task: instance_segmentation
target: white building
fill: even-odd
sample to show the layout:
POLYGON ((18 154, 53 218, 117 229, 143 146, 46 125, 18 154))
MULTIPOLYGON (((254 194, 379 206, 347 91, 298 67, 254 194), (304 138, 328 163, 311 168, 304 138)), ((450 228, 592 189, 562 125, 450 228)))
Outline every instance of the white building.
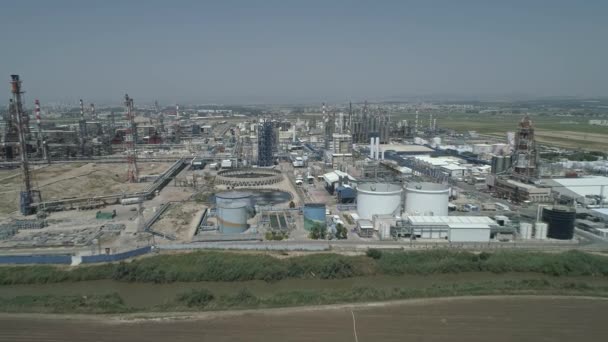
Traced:
POLYGON ((440 166, 440 169, 451 177, 458 178, 464 177, 466 169, 468 168, 459 165, 453 164, 445 164, 447 165, 440 166))
POLYGON ((608 120, 589 120, 589 125, 595 125, 604 126, 608 126, 608 120))
POLYGON ((446 239, 452 242, 490 242, 491 227, 498 227, 497 223, 488 217, 480 216, 406 216, 407 224, 411 226, 413 232, 417 237, 425 239, 446 239))

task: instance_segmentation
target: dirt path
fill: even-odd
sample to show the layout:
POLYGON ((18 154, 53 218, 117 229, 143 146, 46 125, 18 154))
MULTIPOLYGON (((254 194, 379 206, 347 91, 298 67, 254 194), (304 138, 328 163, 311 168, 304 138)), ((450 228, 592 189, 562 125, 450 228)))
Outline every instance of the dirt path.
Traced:
POLYGON ((583 296, 529 295, 490 295, 486 296, 469 296, 422 298, 363 303, 305 306, 278 308, 235 310, 196 312, 151 312, 127 314, 96 315, 92 314, 46 314, 24 313, 0 313, 0 320, 8 318, 47 319, 53 319, 84 321, 94 321, 108 323, 118 323, 122 324, 137 323, 148 321, 193 321, 246 316, 254 314, 261 315, 279 316, 302 313, 348 310, 383 308, 398 306, 422 306, 440 303, 449 303, 471 301, 499 301, 515 299, 520 300, 564 300, 568 299, 581 300, 590 300, 608 303, 608 298, 583 296))

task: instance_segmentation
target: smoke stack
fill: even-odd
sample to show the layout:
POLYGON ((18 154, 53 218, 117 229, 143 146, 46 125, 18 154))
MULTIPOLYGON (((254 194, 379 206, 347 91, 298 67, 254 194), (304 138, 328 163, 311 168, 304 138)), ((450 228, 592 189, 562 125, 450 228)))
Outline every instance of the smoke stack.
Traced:
POLYGON ((176 105, 176 119, 179 119, 180 116, 179 111, 179 105, 176 105))
POLYGON ((96 115, 95 106, 92 102, 90 105, 90 107, 91 115, 94 121, 95 120, 97 119, 96 115))
POLYGON ((38 99, 36 99, 35 102, 35 115, 37 124, 39 127, 40 128, 41 121, 40 110, 40 103, 38 99))
POLYGON ((375 139, 375 158, 376 160, 379 159, 379 153, 380 143, 380 139, 381 138, 377 137, 375 139))
POLYGON ((79 101, 80 105, 81 119, 84 119, 85 115, 84 114, 84 106, 83 101, 81 98, 79 101))

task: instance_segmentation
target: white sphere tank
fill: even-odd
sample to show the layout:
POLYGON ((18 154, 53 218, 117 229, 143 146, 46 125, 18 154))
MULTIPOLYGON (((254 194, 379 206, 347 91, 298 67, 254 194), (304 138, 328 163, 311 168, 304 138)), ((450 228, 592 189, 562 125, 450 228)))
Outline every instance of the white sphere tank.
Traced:
POLYGON ((407 215, 416 216, 448 216, 448 209, 450 188, 446 185, 426 182, 408 184, 406 188, 405 211, 407 215))
POLYGON ((389 183, 363 183, 358 185, 357 190, 357 211, 360 218, 363 219, 371 220, 374 215, 399 215, 400 213, 402 194, 403 191, 401 185, 389 183))

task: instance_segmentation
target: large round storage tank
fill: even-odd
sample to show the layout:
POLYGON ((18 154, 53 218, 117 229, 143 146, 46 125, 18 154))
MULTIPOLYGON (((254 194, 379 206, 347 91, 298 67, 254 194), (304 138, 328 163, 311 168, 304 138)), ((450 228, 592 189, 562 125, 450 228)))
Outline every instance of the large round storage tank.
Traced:
POLYGON ((569 240, 573 238, 574 232, 574 224, 576 216, 576 212, 570 208, 564 207, 557 207, 549 208, 545 207, 543 209, 542 220, 548 224, 547 237, 552 239, 569 240))
POLYGON ((251 199, 252 195, 249 193, 232 191, 221 193, 215 195, 216 207, 216 215, 220 232, 223 233, 241 233, 248 229, 247 220, 255 214, 251 199))
POLYGON ((402 194, 403 191, 401 185, 390 183, 374 183, 372 182, 359 184, 357 188, 357 211, 360 218, 371 220, 374 215, 399 215, 401 206, 402 194))
POLYGON ((303 209, 304 223, 304 227, 307 231, 311 231, 315 225, 319 225, 326 228, 326 208, 324 203, 309 203, 304 205, 303 209))
POLYGON ((448 216, 449 192, 449 187, 445 185, 435 183, 424 182, 420 183, 409 183, 406 188, 405 211, 407 215, 418 216, 448 216))

